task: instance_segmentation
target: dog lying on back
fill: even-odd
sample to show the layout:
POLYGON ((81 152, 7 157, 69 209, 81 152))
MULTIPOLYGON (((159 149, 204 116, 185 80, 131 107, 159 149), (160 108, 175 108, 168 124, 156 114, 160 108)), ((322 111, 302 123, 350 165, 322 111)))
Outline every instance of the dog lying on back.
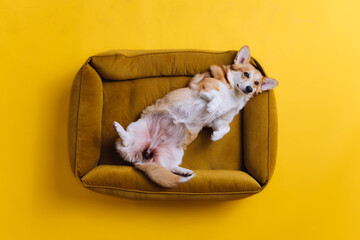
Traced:
POLYGON ((237 54, 233 65, 221 66, 210 66, 210 72, 195 75, 189 83, 188 87, 175 90, 145 109, 142 113, 140 119, 130 124, 126 130, 118 123, 114 122, 113 126, 119 137, 116 142, 116 149, 124 160, 133 163, 136 168, 142 171, 154 182, 164 187, 175 187, 180 183, 188 181, 195 176, 193 171, 180 167, 185 149, 197 136, 204 126, 211 127, 213 131, 211 140, 216 141, 222 138, 230 129, 229 125, 233 119, 251 98, 263 91, 271 89, 277 86, 278 82, 271 78, 264 77, 250 62, 250 52, 248 47, 244 46, 237 54))

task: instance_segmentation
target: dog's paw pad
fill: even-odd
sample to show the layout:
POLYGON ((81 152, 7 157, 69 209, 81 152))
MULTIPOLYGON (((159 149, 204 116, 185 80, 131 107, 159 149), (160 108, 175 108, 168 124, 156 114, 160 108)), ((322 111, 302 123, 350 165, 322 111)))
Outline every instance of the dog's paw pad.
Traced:
POLYGON ((184 177, 188 177, 193 175, 193 171, 189 170, 185 171, 173 171, 173 173, 184 177))
POLYGON ((181 176, 188 177, 192 175, 193 175, 193 173, 187 172, 186 173, 182 173, 181 176))

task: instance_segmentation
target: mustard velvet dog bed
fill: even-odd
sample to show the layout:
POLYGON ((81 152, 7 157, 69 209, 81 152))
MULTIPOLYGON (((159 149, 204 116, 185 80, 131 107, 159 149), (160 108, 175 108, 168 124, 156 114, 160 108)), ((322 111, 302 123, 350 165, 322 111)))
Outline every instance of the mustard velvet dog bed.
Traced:
MULTIPOLYGON (((211 130, 205 128, 198 137, 185 151, 182 166, 193 170, 197 176, 188 182, 171 189, 162 188, 152 182, 142 173, 123 161, 115 151, 114 144, 117 136, 112 127, 113 121, 117 121, 124 127, 138 119, 143 109, 174 89, 184 87, 194 74, 207 71, 212 64, 220 65, 231 64, 237 51, 216 52, 198 51, 174 51, 112 51, 90 57, 77 73, 72 87, 69 120, 69 147, 71 167, 75 176, 83 186, 96 192, 137 199, 153 199, 172 200, 176 199, 199 200, 226 200, 243 198, 260 192, 267 184, 274 170, 277 145, 277 116, 275 98, 273 90, 264 92, 250 101, 230 125, 231 131, 216 143, 210 140, 211 130)), ((263 72, 260 65, 252 58, 252 64, 263 72)))

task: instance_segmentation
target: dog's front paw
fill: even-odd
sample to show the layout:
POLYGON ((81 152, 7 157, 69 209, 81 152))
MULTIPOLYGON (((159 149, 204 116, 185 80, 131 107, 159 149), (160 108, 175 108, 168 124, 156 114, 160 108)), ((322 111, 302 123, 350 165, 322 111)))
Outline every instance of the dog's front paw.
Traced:
POLYGON ((200 97, 208 101, 212 101, 218 94, 217 91, 212 90, 210 91, 202 91, 199 93, 200 97))
POLYGON ((207 111, 210 113, 212 113, 216 111, 220 105, 221 101, 221 97, 220 99, 218 96, 214 98, 207 104, 207 111))
POLYGON ((220 139, 227 133, 230 131, 230 127, 227 127, 223 128, 219 130, 213 132, 211 136, 211 140, 214 141, 216 141, 220 139))
POLYGON ((216 141, 222 138, 223 136, 220 131, 216 131, 212 133, 211 138, 212 141, 216 141))
POLYGON ((219 107, 219 102, 217 101, 213 101, 215 100, 212 101, 207 104, 207 108, 206 109, 208 113, 212 113, 216 111, 215 110, 219 107))

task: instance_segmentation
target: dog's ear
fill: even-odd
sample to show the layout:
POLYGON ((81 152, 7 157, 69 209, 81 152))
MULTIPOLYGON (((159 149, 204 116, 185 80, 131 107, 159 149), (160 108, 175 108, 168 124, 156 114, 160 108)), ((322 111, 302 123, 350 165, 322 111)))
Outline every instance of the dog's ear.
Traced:
POLYGON ((251 58, 250 55, 250 50, 248 46, 246 45, 244 45, 239 51, 236 56, 234 60, 234 64, 245 64, 249 63, 251 58))
POLYGON ((219 66, 215 65, 211 65, 210 68, 211 74, 212 74, 214 78, 219 79, 225 79, 224 73, 223 69, 219 66))
POLYGON ((269 90, 274 88, 278 85, 278 81, 274 79, 266 77, 265 78, 264 76, 263 81, 261 85, 261 89, 262 91, 269 90))

